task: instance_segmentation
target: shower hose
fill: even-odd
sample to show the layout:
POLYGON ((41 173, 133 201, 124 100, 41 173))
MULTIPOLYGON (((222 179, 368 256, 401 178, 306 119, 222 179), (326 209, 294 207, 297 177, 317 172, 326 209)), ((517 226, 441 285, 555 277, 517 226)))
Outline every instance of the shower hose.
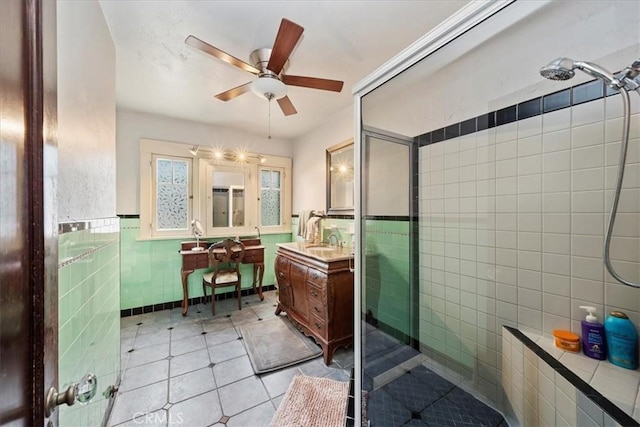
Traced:
POLYGON ((604 262, 608 271, 616 280, 625 285, 637 288, 640 288, 640 283, 634 283, 623 278, 616 272, 611 262, 610 255, 610 251, 611 239, 615 223, 624 175, 629 137, 630 119, 630 103, 628 91, 623 87, 619 87, 618 89, 623 101, 623 119, 622 140, 620 152, 619 163, 617 178, 613 200, 609 217, 604 246, 604 262))

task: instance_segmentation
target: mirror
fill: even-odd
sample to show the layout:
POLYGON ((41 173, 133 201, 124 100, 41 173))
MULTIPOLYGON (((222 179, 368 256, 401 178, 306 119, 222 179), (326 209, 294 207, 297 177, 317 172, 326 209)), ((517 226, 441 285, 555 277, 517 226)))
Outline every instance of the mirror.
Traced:
POLYGON ((326 197, 328 214, 336 214, 353 215, 354 211, 354 149, 353 138, 329 148, 326 151, 327 175, 327 195, 326 197))
POLYGON ((244 180, 244 173, 220 171, 213 171, 212 199, 213 203, 212 220, 213 227, 239 227, 244 226, 245 221, 244 180))
POLYGON ((193 221, 192 219, 191 225, 192 233, 196 239, 196 246, 191 250, 194 251, 202 251, 205 249, 199 245, 199 239, 204 235, 204 231, 200 222, 198 219, 194 219, 193 221))

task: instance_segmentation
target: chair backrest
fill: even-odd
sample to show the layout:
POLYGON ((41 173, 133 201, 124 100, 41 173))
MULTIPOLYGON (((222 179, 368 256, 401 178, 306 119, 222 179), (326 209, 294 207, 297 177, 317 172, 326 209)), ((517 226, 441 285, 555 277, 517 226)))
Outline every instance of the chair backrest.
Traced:
POLYGON ((213 244, 209 248, 209 263, 212 268, 217 271, 224 270, 232 270, 239 271, 239 265, 242 261, 245 249, 243 243, 237 240, 229 238, 213 244))

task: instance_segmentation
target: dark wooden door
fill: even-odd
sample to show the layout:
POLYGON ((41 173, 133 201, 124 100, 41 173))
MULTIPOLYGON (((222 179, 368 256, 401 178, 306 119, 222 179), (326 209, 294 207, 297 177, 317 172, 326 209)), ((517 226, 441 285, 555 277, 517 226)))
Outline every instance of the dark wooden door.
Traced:
MULTIPOLYGON (((44 395, 50 386, 57 386, 57 279, 56 158, 56 18, 54 1, 28 0, 0 0, 0 425, 23 426, 47 425, 44 415, 44 395)), ((49 425, 58 425, 54 414, 49 425)))

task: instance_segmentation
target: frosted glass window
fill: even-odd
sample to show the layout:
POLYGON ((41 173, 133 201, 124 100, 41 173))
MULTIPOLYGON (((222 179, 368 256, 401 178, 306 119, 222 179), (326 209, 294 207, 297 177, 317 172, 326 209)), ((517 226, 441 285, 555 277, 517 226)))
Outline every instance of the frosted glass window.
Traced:
POLYGON ((189 223, 189 214, 188 210, 189 190, 188 164, 186 160, 168 159, 156 159, 156 230, 187 230, 189 223))
POLYGON ((262 169, 261 172, 261 191, 260 195, 261 207, 261 226, 277 226, 281 225, 281 171, 262 169))

